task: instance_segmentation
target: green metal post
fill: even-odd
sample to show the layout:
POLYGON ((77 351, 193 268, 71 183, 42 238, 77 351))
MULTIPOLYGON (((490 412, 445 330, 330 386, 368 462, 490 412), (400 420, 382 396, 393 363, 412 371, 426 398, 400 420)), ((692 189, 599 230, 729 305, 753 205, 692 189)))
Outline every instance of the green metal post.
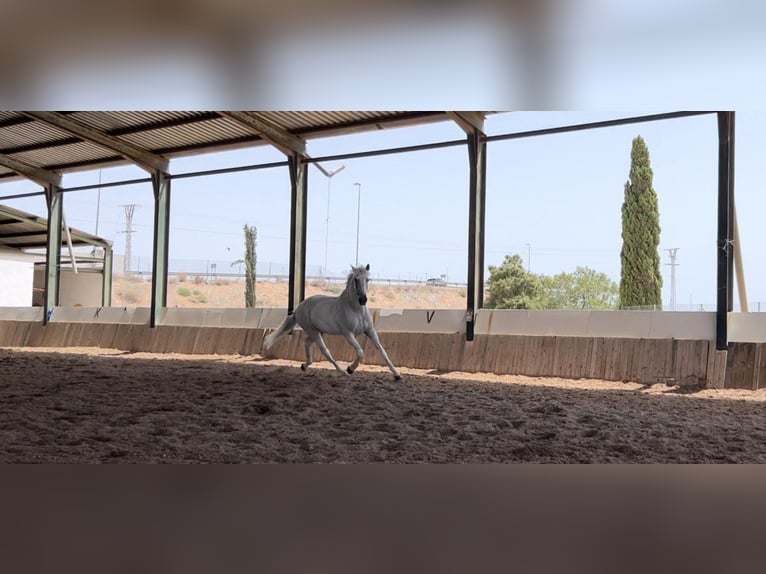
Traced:
POLYGON ((103 261, 102 294, 102 306, 106 307, 111 306, 112 285, 113 273, 113 252, 111 247, 106 247, 104 251, 103 261))
POLYGON ((61 257, 63 198, 61 187, 51 184, 45 184, 45 193, 48 212, 47 225, 47 234, 46 255, 44 305, 43 324, 47 324, 51 320, 54 308, 59 302, 60 271, 61 257))
POLYGON ((290 234, 290 257, 288 295, 288 313, 292 313, 297 306, 305 297, 306 238, 307 224, 307 194, 308 190, 307 171, 307 165, 300 154, 294 152, 288 159, 291 183, 291 211, 290 234))
POLYGON ((152 283, 152 291, 150 317, 150 326, 155 327, 159 323, 161 310, 167 306, 168 254, 169 236, 170 194, 170 178, 168 173, 157 170, 151 174, 154 194, 154 227, 153 250, 152 283))

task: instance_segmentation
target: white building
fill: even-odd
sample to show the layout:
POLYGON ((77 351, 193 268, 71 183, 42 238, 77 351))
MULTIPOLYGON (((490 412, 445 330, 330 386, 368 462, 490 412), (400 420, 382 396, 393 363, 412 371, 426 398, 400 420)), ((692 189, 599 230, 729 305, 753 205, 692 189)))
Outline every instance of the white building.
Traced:
MULTIPOLYGON (((5 206, 0 205, 0 307, 19 307, 40 306, 44 305, 47 219, 5 206)), ((70 227, 67 233, 63 233, 59 282, 59 306, 102 306, 111 302, 111 242, 70 227)))

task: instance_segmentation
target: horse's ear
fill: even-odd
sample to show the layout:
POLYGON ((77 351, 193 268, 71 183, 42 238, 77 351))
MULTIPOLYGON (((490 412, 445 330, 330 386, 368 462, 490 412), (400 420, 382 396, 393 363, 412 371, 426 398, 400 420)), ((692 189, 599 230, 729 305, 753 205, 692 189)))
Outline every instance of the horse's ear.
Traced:
POLYGON ((366 266, 366 270, 368 271, 370 270, 370 266, 368 263, 366 266))

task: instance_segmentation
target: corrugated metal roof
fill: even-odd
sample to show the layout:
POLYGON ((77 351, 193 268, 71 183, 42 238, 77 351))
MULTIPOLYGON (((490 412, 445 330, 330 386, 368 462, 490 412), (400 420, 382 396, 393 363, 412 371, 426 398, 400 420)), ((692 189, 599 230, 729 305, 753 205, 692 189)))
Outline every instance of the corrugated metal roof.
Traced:
POLYGON ((95 159, 101 159, 114 158, 115 152, 101 147, 95 144, 80 141, 76 143, 57 145, 54 147, 48 147, 12 154, 14 158, 36 166, 44 166, 48 169, 56 169, 58 165, 75 164, 79 162, 91 161, 95 159))
POLYGON ((299 131, 304 130, 308 127, 314 128, 335 125, 342 125, 357 122, 367 122, 378 119, 381 120, 397 112, 318 112, 274 112, 270 113, 271 117, 289 130, 299 131))
POLYGON ((68 115, 72 118, 76 119, 93 127, 108 132, 138 129, 144 129, 148 126, 164 125, 176 121, 197 121, 197 119, 205 117, 206 112, 160 111, 139 111, 135 112, 127 111, 117 111, 111 112, 92 111, 88 112, 75 112, 68 115))
POLYGON ((155 150, 182 149, 194 146, 214 145, 221 142, 252 138, 253 134, 246 128, 232 121, 220 117, 215 119, 202 120, 193 124, 179 125, 171 127, 161 127, 125 135, 121 138, 145 149, 155 150))
MULTIPOLYGON (((45 249, 47 240, 47 219, 42 217, 6 206, 0 204, 0 246, 24 251, 31 249, 45 249)), ((70 228, 70 233, 73 246, 90 246, 107 247, 111 244, 107 240, 74 228, 70 228)), ((62 247, 67 245, 65 234, 62 234, 62 247)))
POLYGON ((72 138, 72 135, 55 127, 40 122, 30 121, 25 121, 25 118, 21 117, 17 120, 14 120, 12 124, 0 128, 0 149, 9 149, 14 150, 19 147, 24 147, 47 143, 54 143, 60 140, 72 138))
MULTIPOLYGON (((242 146, 265 144, 265 140, 245 126, 214 111, 87 111, 61 114, 88 127, 168 159, 173 157, 242 146)), ((33 166, 62 173, 88 167, 131 163, 116 152, 99 144, 87 142, 73 133, 28 116, 22 112, 4 111, 0 113, 0 156, 22 161, 33 166)), ((433 111, 410 112, 394 111, 296 111, 292 112, 259 112, 260 116, 278 128, 305 139, 428 122, 448 120, 447 112, 433 111)), ((0 182, 18 178, 17 174, 6 166, 0 166, 0 182)))

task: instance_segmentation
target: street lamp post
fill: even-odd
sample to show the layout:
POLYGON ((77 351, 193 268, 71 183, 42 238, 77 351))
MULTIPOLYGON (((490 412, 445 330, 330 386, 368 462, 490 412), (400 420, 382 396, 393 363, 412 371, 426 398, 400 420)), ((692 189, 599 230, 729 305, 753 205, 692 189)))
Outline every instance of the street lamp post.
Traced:
POLYGON ((355 186, 357 186, 358 195, 357 210, 357 221, 356 244, 356 261, 355 265, 358 266, 359 264, 359 238, 360 216, 360 209, 361 187, 361 183, 354 183, 355 186))
POLYGON ((530 243, 526 243, 528 250, 527 269, 528 273, 531 272, 531 245, 530 243))
POLYGON ((334 176, 344 169, 346 165, 342 165, 330 171, 328 171, 318 163, 313 164, 327 177, 328 181, 327 201, 326 220, 326 229, 324 261, 324 273, 327 278, 328 274, 327 269, 328 249, 329 229, 329 217, 330 201, 331 181, 333 176, 334 176))

